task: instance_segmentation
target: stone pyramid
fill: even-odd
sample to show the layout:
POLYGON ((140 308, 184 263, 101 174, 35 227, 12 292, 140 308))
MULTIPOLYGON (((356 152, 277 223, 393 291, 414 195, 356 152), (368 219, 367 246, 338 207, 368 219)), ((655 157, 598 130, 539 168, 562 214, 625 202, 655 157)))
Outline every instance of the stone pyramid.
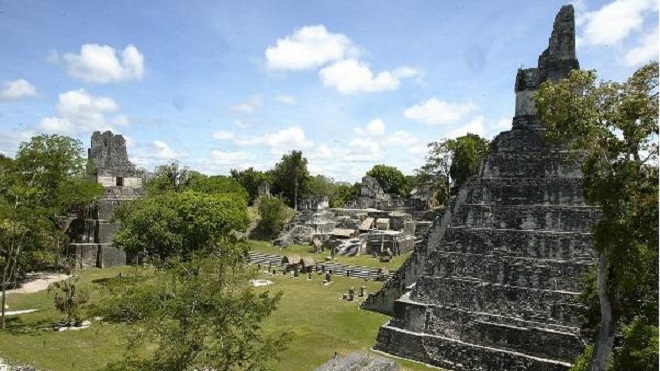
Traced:
POLYGON ((536 116, 532 96, 542 82, 565 77, 571 69, 580 68, 575 55, 574 12, 572 6, 563 6, 556 17, 548 48, 539 56, 538 67, 518 71, 515 84, 516 107, 512 130, 500 133, 493 141, 491 152, 480 168, 479 174, 462 187, 445 213, 437 218, 422 244, 381 292, 369 298, 363 307, 392 314, 393 318, 380 329, 374 349, 452 370, 566 370, 583 348, 579 335, 577 311, 582 276, 595 262, 591 231, 599 216, 598 210, 585 204, 581 191, 582 177, 579 167, 565 162, 567 152, 544 141, 542 128, 536 116))

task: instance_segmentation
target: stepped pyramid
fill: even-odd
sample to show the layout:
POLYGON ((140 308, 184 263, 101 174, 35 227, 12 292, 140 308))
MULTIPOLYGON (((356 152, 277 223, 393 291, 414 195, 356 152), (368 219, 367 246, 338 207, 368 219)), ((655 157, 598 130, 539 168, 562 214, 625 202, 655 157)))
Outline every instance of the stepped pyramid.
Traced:
POLYGON ((542 82, 565 77, 571 69, 580 68, 575 55, 574 12, 572 6, 563 6, 556 17, 548 48, 539 56, 538 67, 518 71, 515 84, 516 107, 512 130, 500 133, 493 141, 491 152, 482 165, 478 174, 462 187, 446 212, 438 217, 423 242, 395 276, 383 288, 364 303, 365 308, 393 314, 393 318, 380 329, 374 349, 452 370, 566 370, 583 348, 579 335, 577 312, 582 274, 595 264, 591 230, 599 216, 598 209, 586 205, 582 195, 582 176, 579 167, 565 162, 567 152, 544 141, 542 128, 536 116, 532 95, 542 82))

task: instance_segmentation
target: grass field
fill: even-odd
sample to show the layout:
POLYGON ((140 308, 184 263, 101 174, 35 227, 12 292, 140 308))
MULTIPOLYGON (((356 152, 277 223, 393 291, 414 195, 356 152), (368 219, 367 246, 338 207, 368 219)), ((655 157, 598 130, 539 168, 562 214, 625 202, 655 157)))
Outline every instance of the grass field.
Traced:
MULTIPOLYGON (((318 262, 324 261, 325 257, 330 256, 329 252, 321 253, 314 253, 311 246, 305 245, 294 245, 286 247, 273 246, 270 242, 266 241, 249 240, 250 249, 257 252, 270 254, 285 255, 293 253, 303 256, 311 256, 318 262)), ((370 255, 352 256, 336 256, 334 262, 342 264, 356 265, 376 268, 385 267, 391 270, 397 270, 412 252, 410 252, 397 256, 393 257, 391 261, 386 263, 380 262, 378 258, 375 258, 370 255)))
MULTIPOLYGON (((354 351, 366 351, 374 345, 379 327, 388 320, 387 316, 358 309, 358 303, 341 300, 342 295, 353 284, 359 292, 360 285, 365 284, 369 292, 379 289, 382 283, 336 276, 333 285, 323 287, 320 276, 315 275, 310 282, 306 278, 294 279, 289 277, 260 275, 275 282, 273 286, 256 290, 283 291, 283 296, 278 309, 264 323, 265 331, 272 333, 289 332, 291 339, 288 348, 282 355, 281 360, 272 365, 274 370, 312 370, 332 357, 335 351, 342 355, 354 351)), ((11 310, 37 308, 37 312, 11 317, 6 331, 0 333, 0 357, 12 362, 29 363, 42 370, 96 370, 104 366, 108 361, 120 359, 123 355, 122 344, 129 329, 123 325, 95 322, 91 328, 77 331, 59 332, 52 331, 52 325, 63 317, 53 307, 52 293, 44 291, 32 294, 10 294, 7 301, 11 310)), ((119 273, 129 273, 133 267, 118 267, 107 269, 88 269, 81 273, 80 286, 90 288, 92 292, 91 300, 95 299, 100 286, 95 280, 115 276, 119 273)), ((414 363, 396 360, 405 370, 428 370, 425 366, 414 363)))

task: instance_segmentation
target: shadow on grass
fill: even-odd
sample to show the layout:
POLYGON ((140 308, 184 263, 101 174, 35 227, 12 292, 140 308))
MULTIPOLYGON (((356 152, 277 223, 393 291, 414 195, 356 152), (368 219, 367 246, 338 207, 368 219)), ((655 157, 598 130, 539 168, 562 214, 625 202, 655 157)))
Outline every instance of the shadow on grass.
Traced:
POLYGON ((14 316, 6 318, 6 323, 8 332, 13 335, 39 335, 44 332, 48 331, 52 331, 56 323, 48 319, 41 319, 37 321, 33 321, 27 322, 22 321, 20 317, 12 317, 14 316))

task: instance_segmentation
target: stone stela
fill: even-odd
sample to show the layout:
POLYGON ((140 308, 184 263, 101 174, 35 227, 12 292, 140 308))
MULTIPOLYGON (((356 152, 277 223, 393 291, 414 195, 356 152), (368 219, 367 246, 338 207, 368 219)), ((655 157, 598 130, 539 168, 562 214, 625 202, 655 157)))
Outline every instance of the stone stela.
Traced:
POLYGON ((579 332, 578 313, 582 274, 595 264, 591 230, 600 215, 597 208, 586 205, 582 195, 582 175, 578 165, 569 165, 566 152, 546 142, 531 97, 543 81, 556 81, 580 66, 575 56, 575 24, 573 7, 569 5, 561 8, 555 20, 548 48, 539 56, 537 68, 518 70, 515 82, 516 104, 512 130, 502 132, 493 140, 491 152, 481 166, 479 174, 468 181, 451 201, 449 207, 437 217, 423 241, 405 263, 378 293, 370 295, 361 307, 393 315, 392 319, 380 329, 374 349, 452 370, 567 370, 583 348, 579 332))

